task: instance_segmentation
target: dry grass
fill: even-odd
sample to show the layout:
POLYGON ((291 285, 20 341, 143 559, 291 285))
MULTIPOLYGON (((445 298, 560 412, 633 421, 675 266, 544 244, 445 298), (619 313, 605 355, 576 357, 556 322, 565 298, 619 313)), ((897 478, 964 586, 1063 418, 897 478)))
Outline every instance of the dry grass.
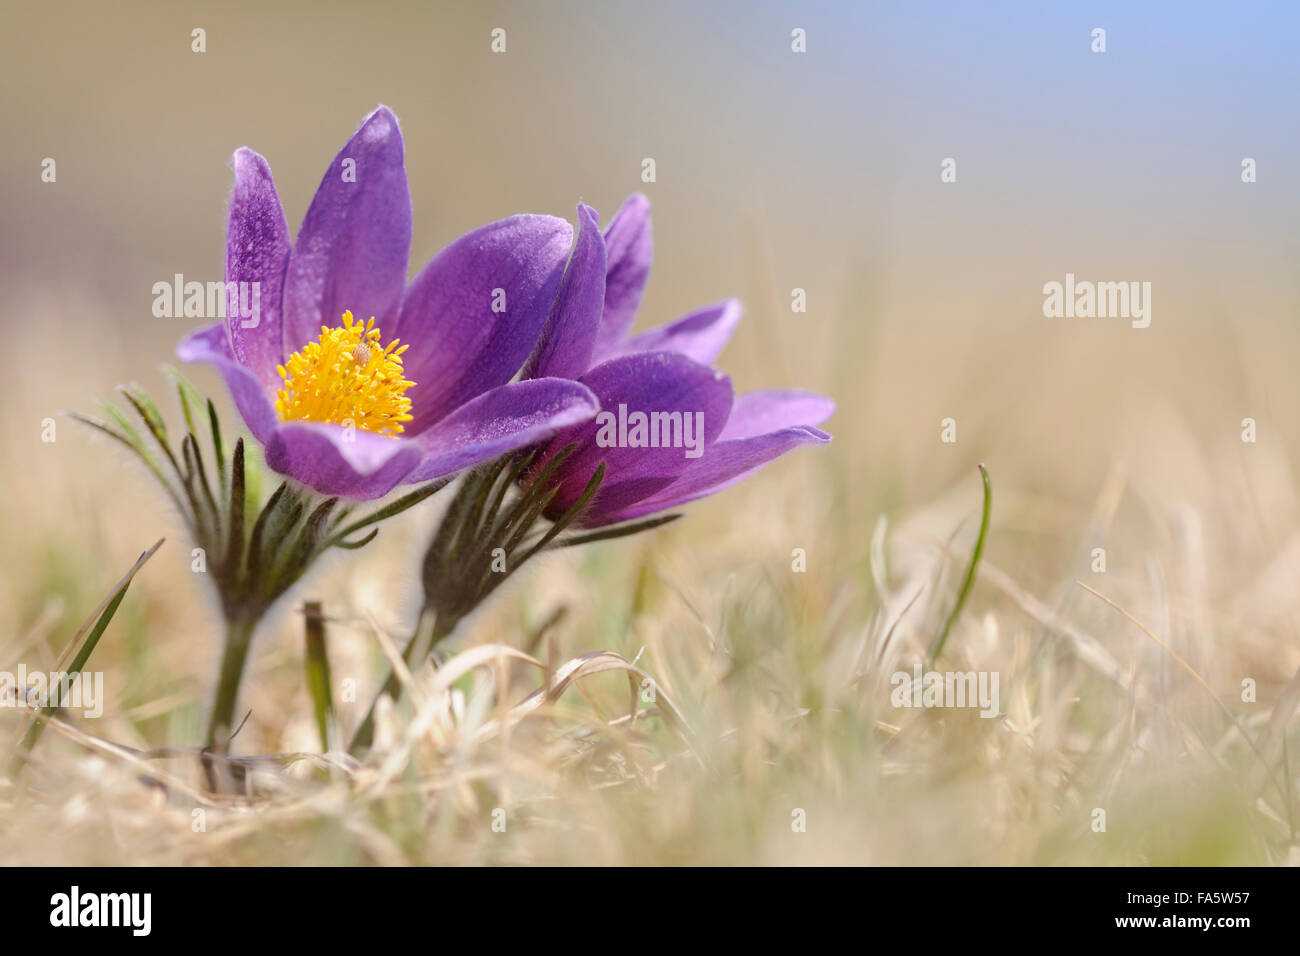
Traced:
MULTIPOLYGON (((322 756, 303 676, 303 600, 324 599, 335 688, 355 680, 355 703, 339 703, 346 733, 386 671, 385 645, 409 635, 418 602, 415 561, 448 491, 388 527, 368 550, 336 556, 293 593, 258 638, 240 707, 252 712, 233 749, 245 759, 251 799, 206 794, 194 752, 216 662, 218 628, 181 532, 139 467, 64 420, 53 446, 34 438, 46 410, 90 394, 70 370, 55 384, 14 382, 0 447, 22 490, 2 500, 6 543, 0 614, 14 625, 0 643, 0 668, 50 666, 82 619, 142 550, 164 533, 169 540, 139 575, 91 663, 106 672, 105 717, 51 721, 29 768, 0 788, 0 861, 7 863, 599 863, 1297 863, 1294 711, 1300 698, 1296 633, 1297 486, 1282 441, 1240 446, 1234 428, 1171 396, 1121 420, 1076 413, 1067 385, 1039 385, 1017 418, 982 381, 959 373, 912 409, 888 397, 905 389, 898 339, 871 331, 874 374, 831 389, 842 404, 828 453, 803 452, 650 535, 559 552, 533 563, 456 633, 449 663, 414 675, 405 702, 382 713, 376 753, 364 763, 322 756), (1001 715, 892 707, 888 675, 921 659, 948 614, 979 523, 978 459, 991 468, 996 497, 987 553, 939 667, 999 673, 1001 715), (1043 415, 1077 427, 1055 450, 1021 440, 1043 415), (937 422, 945 406, 971 423, 957 447, 939 444, 937 422), (1108 572, 1092 573, 1091 550, 1107 548, 1108 572), (807 572, 792 571, 791 549, 807 550, 807 572), (1257 682, 1257 702, 1242 702, 1244 678, 1257 682), (1094 808, 1107 811, 1106 833, 1092 831, 1094 808)), ((1184 370, 1136 359, 1145 389, 1180 380, 1184 370)), ((1240 418, 1237 386, 1219 383, 1224 420, 1240 418)), ((1186 365, 1223 347, 1211 334, 1180 355, 1186 365)), ((1049 349, 1031 362, 1069 370, 1074 360, 1049 349)), ((5 739, 18 734, 21 713, 0 713, 5 739)), ((1011 375, 1030 382, 1022 357, 1004 355, 1011 375)), ((771 333, 751 326, 751 353, 771 333)), ((740 360, 742 378, 764 372, 740 360)))

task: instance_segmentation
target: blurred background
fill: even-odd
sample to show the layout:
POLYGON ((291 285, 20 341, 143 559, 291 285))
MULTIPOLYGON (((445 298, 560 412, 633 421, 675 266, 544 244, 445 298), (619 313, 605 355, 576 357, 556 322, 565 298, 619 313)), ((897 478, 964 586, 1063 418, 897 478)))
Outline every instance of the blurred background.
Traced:
MULTIPOLYGON (((789 574, 791 548, 807 549, 810 571, 796 581, 776 636, 821 658, 806 626, 853 630, 892 616, 920 581, 968 550, 980 504, 976 462, 988 464, 998 496, 988 564, 1060 616, 1087 623, 1127 672, 1156 668, 1161 694, 1185 687, 1140 632, 1075 586, 1096 546, 1108 548, 1107 577, 1091 580, 1182 651, 1223 699, 1236 699, 1243 675, 1258 679, 1262 721, 1300 664, 1296 458, 1300 448, 1297 227, 1300 216, 1300 60, 1293 55, 1300 8, 1288 3, 713 3, 532 0, 514 3, 6 3, 0 10, 0 107, 8 140, 0 155, 0 318, 11 355, 1 380, 0 612, 17 647, 57 647, 141 550, 165 533, 170 540, 134 588, 100 664, 116 672, 118 723, 99 732, 158 744, 195 736, 218 648, 177 522, 140 468, 63 418, 53 445, 41 442, 42 421, 136 379, 162 397, 160 366, 196 320, 154 318, 154 282, 221 279, 231 152, 246 144, 268 157, 294 233, 333 154, 379 102, 401 119, 415 216, 411 276, 442 246, 474 226, 525 210, 571 217, 579 199, 610 217, 628 193, 643 190, 653 203, 656 261, 637 325, 643 329, 730 295, 744 300, 747 316, 721 361, 739 388, 804 387, 835 397, 831 447, 799 452, 650 540, 609 546, 611 593, 631 592, 651 569, 713 624, 746 581, 789 574), (1151 327, 1137 330, 1125 320, 1044 318, 1042 286, 1070 272, 1082 279, 1151 282, 1151 327), (891 536, 886 592, 869 568, 869 543, 883 515, 891 536), (958 442, 940 442, 941 419, 956 419, 958 442), (506 30, 507 52, 491 52, 491 30, 506 30), (1258 442, 1240 440, 1245 417, 1257 421, 1258 442), (944 159, 956 159, 957 182, 940 182, 944 159), (1257 182, 1242 183, 1242 159, 1256 160, 1257 182), (206 31, 206 53, 191 52, 192 29, 206 31), (807 312, 791 312, 793 289, 806 290, 807 312), (806 53, 791 52, 793 29, 806 30, 806 53), (57 181, 41 181, 44 158, 57 161, 57 181), (656 182, 640 180, 645 157, 656 160, 656 182), (1106 52, 1091 51, 1097 27, 1106 30, 1106 52)), ((368 608, 398 633, 417 600, 412 565, 422 526, 384 533, 363 571, 334 567, 344 617, 368 608)), ((244 749, 311 747, 304 695, 290 688, 301 663, 291 618, 260 643, 263 696, 244 749)), ((579 607, 571 649, 590 650, 610 638, 608 608, 589 592, 591 567, 564 557, 507 596, 503 619, 536 617, 558 599, 579 607)), ((983 581, 967 617, 994 657, 1045 633, 1014 599, 983 581)), ((996 827, 980 833, 1000 861, 1059 860, 1073 852, 1010 847, 996 827)), ((911 850, 856 818, 869 860, 902 860, 911 850)), ((950 602, 952 582, 922 600, 917 647, 950 602)), ((229 408, 217 377, 193 368, 186 372, 229 408)), ((1212 839, 1191 860, 1237 859, 1212 839)), ((949 798, 954 820, 985 798, 949 798)), ((844 844, 832 840, 807 858, 838 859, 844 844)), ((765 858, 752 832, 736 859, 765 858)), ((374 647, 357 635, 356 661, 374 660, 374 647)))

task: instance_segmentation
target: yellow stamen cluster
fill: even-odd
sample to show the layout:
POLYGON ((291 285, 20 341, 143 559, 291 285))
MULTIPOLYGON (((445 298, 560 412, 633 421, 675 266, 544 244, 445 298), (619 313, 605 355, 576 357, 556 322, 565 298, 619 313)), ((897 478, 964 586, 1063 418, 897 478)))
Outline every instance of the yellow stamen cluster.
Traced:
POLYGON ((404 393, 416 383, 405 379, 401 355, 409 348, 395 340, 386 347, 380 345, 381 334, 372 317, 365 324, 355 321, 350 311, 342 315, 343 326, 333 329, 323 326, 319 338, 293 354, 285 365, 276 369, 285 385, 277 394, 276 409, 281 421, 309 421, 351 425, 392 438, 404 430, 403 423, 412 420, 410 399, 404 393))

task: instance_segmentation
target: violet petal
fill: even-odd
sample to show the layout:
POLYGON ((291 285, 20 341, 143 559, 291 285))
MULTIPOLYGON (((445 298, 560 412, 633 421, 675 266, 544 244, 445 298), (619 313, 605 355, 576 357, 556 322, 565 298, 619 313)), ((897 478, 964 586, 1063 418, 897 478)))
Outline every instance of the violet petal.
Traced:
POLYGON ((830 441, 830 436, 814 427, 803 425, 745 438, 719 441, 708 448, 703 457, 690 463, 673 482, 662 490, 617 512, 606 510, 592 514, 581 522, 586 525, 615 523, 670 509, 715 493, 741 481, 769 462, 802 444, 820 444, 830 441))
POLYGON ((799 425, 819 425, 835 413, 835 403, 827 397, 806 391, 773 389, 748 392, 736 397, 730 416, 720 436, 720 440, 745 438, 799 425))
POLYGON ((626 336, 634 321, 648 277, 653 257, 653 241, 649 201, 644 195, 635 194, 627 199, 611 221, 604 235, 607 252, 607 268, 604 312, 594 351, 594 360, 598 362, 613 355, 618 345, 626 336))
POLYGON ((225 380, 237 408, 249 429, 259 442, 265 443, 276 428, 278 420, 270 392, 249 369, 235 358, 228 341, 224 323, 219 322, 198 329, 183 338, 176 348, 176 355, 184 362, 205 362, 215 367, 225 380))
MULTIPOLYGON (((574 524, 580 527, 598 527, 623 521, 623 514, 673 484, 675 476, 634 478, 623 481, 616 479, 603 482, 596 496, 574 524)), ((563 509, 552 506, 547 512, 547 517, 553 520, 563 514, 563 509)))
POLYGON ((414 441, 422 447, 424 458, 407 479, 413 482, 424 481, 470 467, 523 447, 544 441, 560 430, 588 420, 599 410, 599 404, 590 390, 576 382, 557 378, 541 378, 499 386, 477 397, 425 430, 414 441))
POLYGON ((382 497, 405 479, 421 459, 421 449, 411 439, 383 436, 364 430, 317 422, 295 421, 280 424, 265 445, 266 462, 273 470, 308 485, 322 494, 366 500, 382 497))
POLYGON ((407 378, 416 383, 410 391, 413 419, 406 430, 414 436, 485 390, 508 383, 531 353, 559 286, 573 231, 567 221, 552 216, 520 215, 484 226, 457 239, 434 257, 407 289, 394 335, 411 348, 403 357, 407 378))
POLYGON ((286 357, 317 338, 321 327, 338 327, 346 310, 363 322, 373 316, 381 330, 389 336, 399 308, 408 265, 412 225, 412 209, 405 170, 403 144, 396 117, 384 106, 373 112, 338 154, 324 176, 307 213, 290 256, 285 280, 283 350, 286 357))
POLYGON ((738 299, 730 299, 699 310, 667 324, 647 331, 625 340, 616 347, 616 354, 628 354, 636 352, 663 350, 679 352, 701 363, 710 364, 715 360, 725 346, 741 317, 743 309, 738 299))
POLYGON ((601 413, 592 421, 556 434, 543 453, 539 466, 572 442, 580 445, 562 465, 555 478, 560 490, 551 508, 562 510, 576 500, 601 461, 606 462, 606 484, 636 479, 664 479, 677 475, 690 463, 685 446, 639 447, 631 445, 632 428, 620 436, 620 421, 632 427, 635 413, 679 413, 683 427, 689 415, 692 444, 706 450, 723 428, 732 403, 731 381, 722 373, 676 353, 654 352, 615 358, 590 370, 580 381, 594 392, 601 405, 601 413), (610 441, 614 444, 602 446, 601 441, 610 441))
POLYGON ((536 349, 523 371, 525 379, 551 376, 577 379, 590 367, 592 354, 603 311, 606 283, 606 256, 604 240, 599 230, 599 215, 590 207, 579 203, 577 215, 578 232, 574 247, 536 349))
POLYGON ((232 354, 266 386, 274 386, 280 381, 275 368, 283 361, 281 304, 285 271, 290 251, 288 226, 269 165, 262 156, 245 147, 236 151, 233 158, 235 180, 228 218, 225 278, 228 283, 249 284, 242 290, 237 285, 227 293, 227 325, 232 354))

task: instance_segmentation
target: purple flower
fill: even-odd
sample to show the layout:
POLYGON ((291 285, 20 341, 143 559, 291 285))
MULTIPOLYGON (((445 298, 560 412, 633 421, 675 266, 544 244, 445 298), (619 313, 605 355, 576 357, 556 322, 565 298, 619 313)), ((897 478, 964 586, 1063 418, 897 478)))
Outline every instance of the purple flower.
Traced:
POLYGON ((602 460, 607 468, 600 490, 578 523, 589 526, 610 524, 673 508, 735 484, 768 462, 802 444, 829 442, 830 436, 814 427, 834 413, 834 403, 822 396, 798 391, 765 390, 734 397, 729 378, 711 367, 742 315, 739 302, 733 299, 695 311, 671 323, 633 336, 628 335, 645 286, 653 253, 648 200, 639 194, 627 200, 602 235, 594 209, 578 206, 578 234, 573 254, 536 350, 525 369, 526 376, 570 376, 592 390, 603 408, 596 418, 558 432, 542 450, 532 474, 568 445, 578 446, 553 474, 558 491, 547 512, 558 515, 576 501, 602 460))
POLYGON ((510 383, 533 349, 560 284, 570 252, 572 229, 566 221, 551 216, 519 215, 474 230, 445 247, 406 285, 413 218, 397 117, 382 105, 365 120, 327 169, 293 245, 269 166, 259 154, 243 147, 234 154, 235 185, 229 213, 226 265, 227 319, 189 334, 177 348, 183 361, 205 361, 219 369, 248 428, 264 448, 269 467, 327 494, 362 499, 381 497, 399 484, 427 481, 497 457, 591 418, 599 406, 588 388, 564 378, 541 377, 510 383))

